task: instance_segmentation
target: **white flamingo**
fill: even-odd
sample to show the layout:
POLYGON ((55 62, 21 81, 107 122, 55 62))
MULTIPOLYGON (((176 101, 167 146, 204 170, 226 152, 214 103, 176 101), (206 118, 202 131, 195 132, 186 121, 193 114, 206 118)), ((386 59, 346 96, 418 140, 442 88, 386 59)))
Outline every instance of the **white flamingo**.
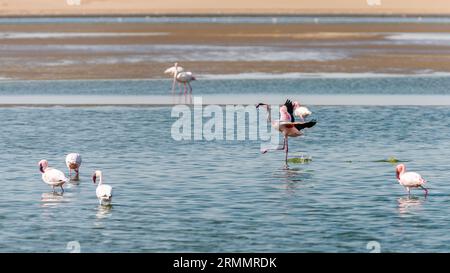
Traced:
POLYGON ((96 170, 93 175, 93 183, 95 184, 98 177, 99 180, 98 185, 96 189, 96 195, 99 201, 100 205, 110 205, 112 201, 112 187, 109 185, 103 184, 102 173, 100 170, 96 170))
POLYGON ((75 178, 78 178, 79 176, 79 169, 81 165, 82 161, 81 155, 77 153, 71 153, 66 156, 66 166, 68 167, 69 171, 69 177, 70 179, 72 170, 74 170, 76 175, 75 174, 75 178))
POLYGON ((46 160, 42 160, 38 163, 40 171, 42 174, 42 180, 47 184, 51 186, 53 190, 54 193, 55 191, 55 187, 60 187, 63 194, 64 191, 63 186, 64 182, 65 183, 69 181, 69 180, 62 171, 56 170, 58 169, 50 168, 48 165, 48 161, 46 160))
MULTIPOLYGON (((186 95, 187 93, 187 86, 189 86, 189 91, 192 95, 192 87, 190 84, 190 82, 196 80, 196 78, 193 74, 192 72, 179 72, 176 76, 177 83, 178 82, 184 84, 184 90, 186 95)), ((180 95, 182 92, 181 87, 180 89, 180 95)))
POLYGON ((303 121, 304 121, 306 117, 310 116, 312 113, 307 107, 303 106, 302 107, 298 101, 296 101, 293 103, 294 111, 294 116, 298 117, 303 121))
POLYGON ((165 70, 164 73, 173 76, 172 93, 175 91, 175 83, 177 82, 176 78, 178 73, 185 71, 183 70, 185 69, 177 64, 179 63, 174 63, 174 66, 171 67, 165 70))
POLYGON ((396 176, 399 183, 401 185, 405 187, 408 193, 409 196, 411 188, 420 188, 424 190, 426 196, 428 195, 428 191, 429 190, 422 186, 426 183, 426 180, 419 174, 415 172, 406 172, 406 167, 404 164, 400 164, 396 166, 396 176))

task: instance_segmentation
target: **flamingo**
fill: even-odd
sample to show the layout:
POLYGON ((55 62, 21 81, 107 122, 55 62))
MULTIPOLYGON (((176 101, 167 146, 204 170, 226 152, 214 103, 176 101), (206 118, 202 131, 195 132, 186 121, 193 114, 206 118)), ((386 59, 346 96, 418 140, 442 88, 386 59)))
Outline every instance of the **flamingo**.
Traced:
MULTIPOLYGON (((255 107, 265 106, 267 111, 267 121, 270 122, 272 127, 282 133, 284 137, 283 147, 278 147, 272 150, 285 150, 285 169, 288 169, 288 137, 297 137, 303 135, 302 130, 306 128, 310 128, 314 126, 317 122, 314 120, 307 122, 295 122, 293 114, 294 104, 289 100, 287 100, 284 105, 280 107, 280 119, 276 121, 271 121, 271 110, 270 106, 264 103, 260 103, 255 107)), ((263 154, 269 151, 269 149, 260 150, 263 154)))
POLYGON ((307 107, 303 106, 302 107, 298 101, 296 101, 293 103, 294 109, 294 116, 298 117, 303 121, 304 121, 306 117, 310 116, 312 113, 307 107))
POLYGON ((56 169, 52 168, 50 168, 47 160, 42 160, 38 163, 40 171, 42 174, 42 180, 47 184, 51 186, 53 190, 54 193, 55 191, 55 187, 60 187, 62 192, 63 193, 64 193, 63 184, 69 181, 69 179, 65 177, 64 173, 56 169))
POLYGON ((400 185, 404 186, 408 192, 408 196, 410 193, 411 188, 420 188, 424 190, 426 196, 428 195, 428 191, 429 190, 422 186, 427 182, 420 174, 419 174, 415 172, 406 172, 406 167, 404 164, 400 164, 396 166, 396 176, 398 181, 400 185))
MULTIPOLYGON (((189 90, 192 95, 192 88, 190 84, 191 81, 196 80, 196 78, 193 74, 192 72, 180 72, 176 75, 176 79, 179 83, 183 83, 184 85, 185 95, 187 92, 187 86, 189 86, 189 90)), ((181 88, 180 90, 180 94, 182 92, 181 88)))
POLYGON ((69 171, 69 179, 71 176, 71 171, 74 170, 76 174, 75 178, 77 178, 78 180, 79 174, 79 169, 82 162, 82 159, 80 154, 76 153, 71 153, 66 156, 66 166, 68 167, 69 171))
POLYGON ((173 76, 172 93, 175 91, 175 87, 176 79, 177 74, 184 71, 184 68, 180 66, 178 66, 178 63, 174 63, 174 66, 171 67, 165 70, 164 73, 173 76))
POLYGON ((99 182, 97 187, 96 190, 96 195, 99 200, 100 205, 110 205, 112 200, 112 187, 109 185, 103 184, 102 173, 100 170, 96 170, 93 175, 93 182, 95 185, 97 177, 99 178, 99 182))

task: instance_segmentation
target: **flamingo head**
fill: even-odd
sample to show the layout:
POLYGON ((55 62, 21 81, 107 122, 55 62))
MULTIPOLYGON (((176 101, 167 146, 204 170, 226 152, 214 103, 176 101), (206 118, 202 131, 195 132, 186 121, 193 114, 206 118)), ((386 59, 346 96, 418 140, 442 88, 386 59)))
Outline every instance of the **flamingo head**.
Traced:
POLYGON ((175 61, 174 66, 177 67, 178 65, 177 61, 176 63, 175 61))
POLYGON ((192 81, 197 80, 195 76, 192 75, 191 79, 192 81))
POLYGON ((102 172, 100 170, 96 170, 93 174, 92 179, 93 179, 93 183, 95 184, 97 179, 97 177, 101 177, 102 176, 102 172))
POLYGON ((295 109, 299 107, 300 107, 300 103, 298 101, 294 101, 296 102, 293 102, 293 108, 295 109))
POLYGON ((46 160, 41 160, 41 162, 40 160, 38 164, 39 166, 40 172, 43 173, 44 173, 46 168, 48 168, 48 161, 46 160))
POLYGON ((405 165, 404 164, 400 164, 396 166, 396 176, 399 181, 400 178, 400 174, 404 173, 406 169, 405 165))

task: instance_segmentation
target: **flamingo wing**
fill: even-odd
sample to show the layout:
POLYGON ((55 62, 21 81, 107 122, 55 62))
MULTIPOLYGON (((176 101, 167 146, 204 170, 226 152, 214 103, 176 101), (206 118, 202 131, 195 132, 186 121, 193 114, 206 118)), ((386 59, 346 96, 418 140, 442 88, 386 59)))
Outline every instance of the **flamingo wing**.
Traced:
POLYGON ((400 184, 406 187, 417 187, 422 185, 425 184, 426 181, 423 179, 421 175, 415 172, 405 172, 407 173, 403 173, 400 178, 400 184))
POLYGON ((104 184, 100 185, 99 185, 96 190, 96 194, 97 198, 102 199, 110 199, 112 196, 112 187, 108 185, 104 184))
POLYGON ((184 68, 180 66, 174 67, 176 66, 173 66, 169 68, 164 71, 165 74, 168 74, 173 75, 177 73, 177 72, 181 72, 184 71, 184 68))
POLYGON ((294 114, 294 106, 292 101, 288 99, 287 99, 284 105, 287 107, 287 110, 291 117, 291 122, 294 122, 295 121, 294 114))
POLYGON ((305 117, 311 115, 311 111, 307 108, 303 106, 299 107, 294 111, 295 116, 300 117, 305 117))
POLYGON ((81 156, 80 154, 76 153, 70 153, 72 154, 68 154, 66 158, 66 164, 68 168, 70 165, 75 163, 76 164, 79 166, 80 166, 82 161, 81 156))
POLYGON ((310 128, 316 125, 317 121, 316 120, 312 120, 308 122, 295 122, 293 123, 295 127, 299 130, 305 129, 306 128, 310 128))
POLYGON ((43 179, 45 183, 52 185, 59 185, 69 181, 69 179, 64 176, 66 175, 62 172, 56 169, 51 168, 47 168, 42 176, 42 180, 43 179))

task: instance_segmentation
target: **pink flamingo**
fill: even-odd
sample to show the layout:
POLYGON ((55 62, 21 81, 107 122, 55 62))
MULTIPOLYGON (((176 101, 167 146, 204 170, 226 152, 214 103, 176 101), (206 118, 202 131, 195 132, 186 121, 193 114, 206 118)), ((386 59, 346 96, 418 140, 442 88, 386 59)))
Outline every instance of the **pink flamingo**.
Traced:
POLYGON ((42 180, 47 184, 51 186, 53 190, 54 193, 55 191, 55 187, 60 187, 62 192, 63 193, 64 193, 63 184, 64 184, 69 181, 69 179, 65 177, 64 173, 63 172, 53 168, 50 168, 47 160, 42 160, 38 163, 40 171, 42 174, 42 180))
MULTIPOLYGON (((196 78, 193 74, 192 72, 181 72, 176 74, 176 81, 183 84, 184 86, 184 91, 186 95, 188 90, 187 87, 188 85, 189 87, 189 91, 192 95, 192 87, 190 84, 190 82, 196 80, 196 78)), ((180 87, 180 94, 182 93, 181 86, 180 87)))
POLYGON ((298 117, 303 121, 304 121, 306 117, 310 116, 312 113, 307 107, 303 106, 302 107, 298 101, 296 101, 293 103, 294 109, 294 116, 298 117))
MULTIPOLYGON (((314 126, 317 122, 314 120, 307 122, 295 122, 293 113, 294 109, 294 104, 289 100, 287 100, 284 105, 280 107, 280 119, 276 121, 271 121, 271 110, 270 106, 264 103, 260 103, 255 107, 265 106, 267 111, 267 121, 271 123, 272 127, 278 131, 283 134, 284 138, 283 146, 270 150, 285 150, 285 169, 288 169, 288 137, 297 137, 303 135, 302 130, 306 128, 310 128, 314 126)), ((260 150, 263 154, 269 151, 269 149, 260 150)))
POLYGON ((428 189, 422 186, 426 183, 426 180, 422 178, 423 177, 419 174, 415 172, 406 172, 406 167, 404 164, 400 164, 396 166, 396 176, 398 181, 400 185, 404 186, 408 192, 408 196, 410 193, 411 188, 420 188, 424 190, 425 192, 425 196, 429 195, 428 194, 428 189))
POLYGON ((82 161, 81 155, 77 153, 71 153, 66 156, 66 166, 68 167, 69 171, 69 178, 73 177, 72 176, 72 170, 76 171, 75 172, 75 179, 78 180, 79 178, 79 169, 81 165, 82 161))

